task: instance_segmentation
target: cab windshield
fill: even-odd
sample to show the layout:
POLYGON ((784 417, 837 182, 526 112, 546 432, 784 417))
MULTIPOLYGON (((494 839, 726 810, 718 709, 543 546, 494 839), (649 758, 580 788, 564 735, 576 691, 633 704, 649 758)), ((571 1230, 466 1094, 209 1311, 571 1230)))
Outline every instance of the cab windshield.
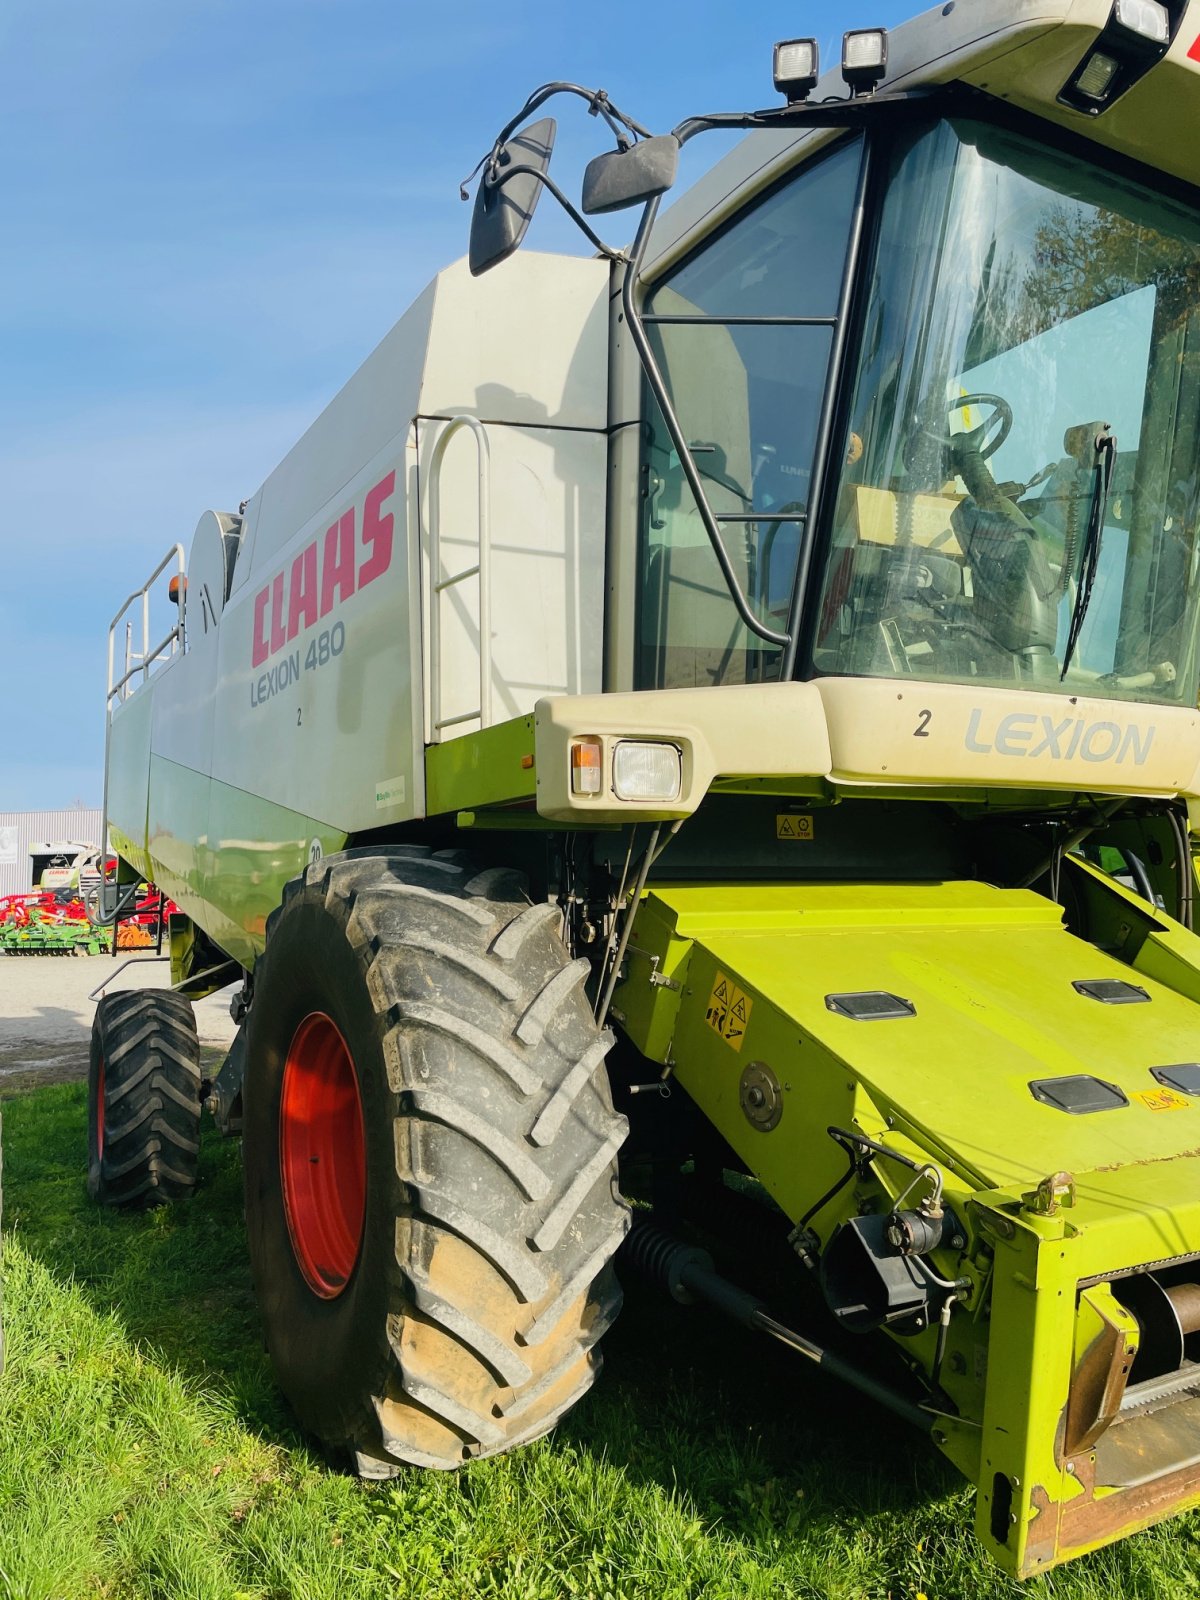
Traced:
POLYGON ((1197 650, 1200 475, 1200 226, 1187 207, 1082 162, 995 127, 942 122, 896 147, 880 225, 821 593, 810 622, 811 664, 816 672, 1003 684, 1026 679, 1039 690, 1196 705, 1200 669, 1197 650))

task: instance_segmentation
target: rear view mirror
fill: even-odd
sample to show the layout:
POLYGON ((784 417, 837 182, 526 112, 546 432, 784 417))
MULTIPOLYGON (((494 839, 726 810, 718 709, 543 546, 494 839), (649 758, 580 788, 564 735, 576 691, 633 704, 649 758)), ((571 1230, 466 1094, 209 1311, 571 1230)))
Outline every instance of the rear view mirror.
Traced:
POLYGON ((521 130, 502 146, 498 158, 498 172, 490 179, 487 164, 478 186, 472 219, 469 247, 469 265, 472 275, 478 276, 516 251, 528 229, 551 157, 556 129, 555 119, 547 117, 521 130))
POLYGON ((680 145, 672 134, 642 139, 623 150, 609 151, 593 159, 584 171, 581 211, 590 215, 612 212, 642 203, 669 190, 676 178, 680 145))

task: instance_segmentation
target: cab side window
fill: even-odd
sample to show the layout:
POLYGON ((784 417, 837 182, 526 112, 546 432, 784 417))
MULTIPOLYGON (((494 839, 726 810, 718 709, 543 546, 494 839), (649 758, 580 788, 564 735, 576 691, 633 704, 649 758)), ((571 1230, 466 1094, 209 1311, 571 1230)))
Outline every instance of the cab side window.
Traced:
MULTIPOLYGON (((652 287, 643 309, 644 321, 734 571, 753 615, 776 631, 784 631, 799 556, 806 533, 817 430, 826 386, 861 157, 861 141, 842 144, 763 197, 652 287)), ((646 388, 644 428, 637 679, 641 689, 768 681, 778 676, 781 652, 742 624, 657 405, 646 388)))

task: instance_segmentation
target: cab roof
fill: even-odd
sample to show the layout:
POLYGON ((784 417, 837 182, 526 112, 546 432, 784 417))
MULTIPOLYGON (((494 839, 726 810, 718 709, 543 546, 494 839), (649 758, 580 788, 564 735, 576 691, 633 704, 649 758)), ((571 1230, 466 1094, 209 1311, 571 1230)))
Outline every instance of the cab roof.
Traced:
MULTIPOLYGON (((948 0, 889 32, 888 72, 880 88, 897 91, 960 83, 1200 189, 1200 0, 1188 0, 1167 54, 1106 109, 1094 116, 1061 103, 1058 97, 1109 20, 1113 0, 948 0)), ((786 171, 801 155, 838 136, 833 130, 752 132, 665 212, 656 224, 644 271, 651 276, 692 247, 721 220, 786 171)), ((812 98, 844 97, 847 92, 838 70, 824 75, 812 98)), ((769 67, 764 43, 764 77, 769 67)))

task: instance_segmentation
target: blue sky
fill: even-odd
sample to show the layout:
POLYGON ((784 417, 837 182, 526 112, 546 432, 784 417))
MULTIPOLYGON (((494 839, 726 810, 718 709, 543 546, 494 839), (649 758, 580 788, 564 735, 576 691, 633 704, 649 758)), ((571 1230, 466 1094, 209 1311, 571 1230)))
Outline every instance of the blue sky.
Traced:
MULTIPOLYGON (((531 87, 556 76, 605 87, 620 106, 658 132, 691 112, 771 104, 771 43, 814 33, 832 64, 845 26, 892 25, 920 7, 891 0, 769 0, 549 5, 540 0, 420 5, 402 0, 2 0, 0 41, 0 660, 0 810, 100 803, 107 619, 175 539, 187 543, 204 508, 232 509, 256 487, 439 267, 464 253, 469 215, 457 186, 531 87)), ((563 101, 554 175, 572 192, 601 132, 582 109, 563 101)), ((546 201, 529 234, 535 249, 587 248, 546 201)), ((724 148, 713 134, 691 146, 680 188, 724 148)))

